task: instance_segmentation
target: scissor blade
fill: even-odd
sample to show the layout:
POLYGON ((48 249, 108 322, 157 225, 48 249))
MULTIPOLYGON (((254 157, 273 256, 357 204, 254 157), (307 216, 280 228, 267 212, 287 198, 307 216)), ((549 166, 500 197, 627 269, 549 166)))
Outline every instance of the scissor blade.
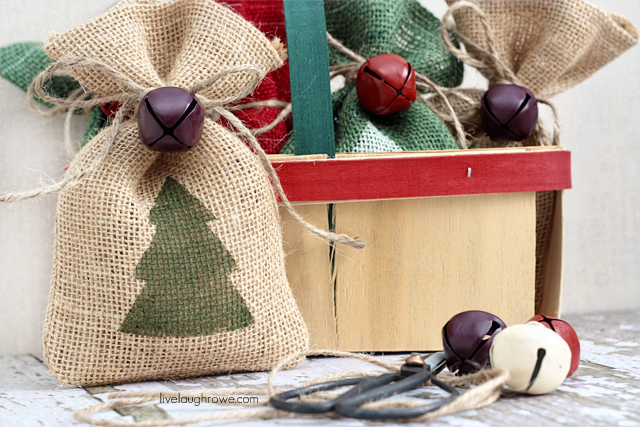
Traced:
POLYGON ((430 370, 433 375, 436 375, 442 371, 446 367, 446 362, 445 357, 443 352, 436 352, 425 359, 425 363, 430 366, 430 370))

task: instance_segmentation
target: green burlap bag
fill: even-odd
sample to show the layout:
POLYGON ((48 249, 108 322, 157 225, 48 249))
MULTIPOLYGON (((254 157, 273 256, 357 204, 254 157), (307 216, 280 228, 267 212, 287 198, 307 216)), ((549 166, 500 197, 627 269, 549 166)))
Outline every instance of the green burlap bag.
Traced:
MULTIPOLYGON (((45 70, 54 61, 47 55, 43 49, 43 44, 38 42, 22 42, 0 47, 0 75, 7 80, 26 92, 33 79, 41 72, 45 70)), ((54 76, 47 87, 48 92, 57 97, 66 98, 74 91, 80 87, 79 83, 71 77, 67 75, 61 75, 59 76, 54 76)))
MULTIPOLYGON (((44 51, 42 42, 22 42, 0 47, 0 76, 4 78, 25 92, 27 92, 30 85, 34 78, 54 62, 44 51)), ((79 82, 67 75, 53 76, 47 87, 47 91, 57 98, 67 98, 80 87, 79 82)), ((98 106, 91 108, 88 114, 89 121, 81 142, 82 147, 91 140, 105 124, 107 119, 98 106)), ((42 101, 39 97, 35 96, 36 101, 49 108, 55 107, 51 104, 42 101)))
MULTIPOLYGON (((440 21, 415 0, 384 0, 378 1, 354 0, 324 0, 328 32, 346 47, 366 58, 386 53, 394 53, 404 57, 414 67, 415 71, 427 77, 440 86, 451 87, 460 85, 463 75, 463 65, 447 50, 440 36, 440 21)), ((359 103, 356 92, 355 81, 347 81, 344 87, 333 94, 333 106, 336 148, 336 152, 373 152, 457 149, 458 146, 447 127, 433 111, 417 100, 409 110, 385 116, 377 116, 366 111, 359 103)), ((348 63, 353 61, 330 47, 329 59, 331 65, 348 63)), ((294 139, 292 136, 280 153, 289 154, 294 153, 294 139)))

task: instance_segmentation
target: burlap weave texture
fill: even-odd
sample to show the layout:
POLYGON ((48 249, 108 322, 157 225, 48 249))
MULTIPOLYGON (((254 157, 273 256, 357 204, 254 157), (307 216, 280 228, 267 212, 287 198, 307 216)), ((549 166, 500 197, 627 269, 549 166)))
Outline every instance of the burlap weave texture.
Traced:
MULTIPOLYGON (((492 67, 474 45, 487 52, 491 52, 489 41, 482 19, 476 11, 463 7, 453 13, 458 34, 473 44, 464 44, 470 56, 487 64, 480 72, 488 79, 490 85, 509 83, 521 85, 531 90, 538 99, 547 99, 578 84, 638 42, 638 33, 632 24, 622 16, 603 10, 584 0, 513 0, 507 1, 473 0, 486 16, 486 22, 493 35, 493 47, 495 56, 513 75, 516 81, 505 81, 498 71, 492 67)), ((475 89, 461 89, 463 93, 473 99, 474 103, 461 102, 456 96, 450 99, 459 116, 467 119, 472 110, 477 109, 483 92, 475 89)), ((478 139, 474 146, 478 148, 485 148, 497 145, 484 137, 479 129, 479 115, 465 122, 469 132, 478 139)), ((534 133, 523 145, 539 145, 540 133, 534 133)), ((461 0, 447 0, 448 5, 453 6, 461 0)))
MULTIPOLYGON (((625 17, 604 10, 584 0, 512 0, 508 1, 474 0, 476 4, 484 11, 497 41, 494 45, 497 55, 516 75, 520 82, 538 97, 547 98, 569 89, 582 81, 637 43, 638 32, 625 17)), ((486 50, 488 46, 486 34, 478 15, 469 9, 461 9, 454 13, 456 24, 462 34, 486 50)), ((485 71, 485 77, 491 82, 495 76, 485 71)), ((446 0, 450 6, 459 0, 446 0)), ((475 51, 469 48, 469 53, 474 57, 475 51)))
MULTIPOLYGON (((307 331, 287 283, 279 218, 273 191, 262 166, 247 146, 227 129, 207 118, 199 145, 187 153, 157 153, 140 143, 136 120, 125 121, 106 158, 86 179, 60 192, 56 218, 53 277, 44 331, 45 359, 50 372, 63 383, 84 386, 194 376, 225 372, 266 370, 283 357, 308 348, 307 331), (186 336, 152 336, 120 332, 124 321, 149 281, 136 278, 136 269, 159 230, 148 218, 167 179, 174 180, 207 211, 207 228, 233 259, 233 267, 225 270, 225 282, 240 294, 253 319, 239 328, 208 335, 186 336)), ((99 17, 63 35, 54 35, 44 48, 56 60, 69 56, 100 60, 140 84, 151 87, 170 86, 189 87, 229 67, 250 63, 266 73, 282 65, 282 58, 262 33, 224 6, 205 0, 164 1, 123 1, 99 17)), ((120 92, 117 80, 107 73, 74 68, 69 72, 89 89, 107 96, 120 92)), ((221 100, 245 89, 253 77, 243 72, 226 76, 198 94, 221 100)), ((79 152, 69 168, 87 169, 99 155, 109 131, 107 127, 79 152)), ((195 296, 178 293, 165 300, 185 305, 195 296)), ((194 254, 184 253, 186 263, 194 254)))
MULTIPOLYGON (((0 47, 0 75, 21 89, 26 92, 32 80, 52 62, 52 59, 47 56, 43 49, 42 43, 34 42, 22 42, 0 47)), ((52 93, 62 97, 66 97, 80 85, 68 76, 55 76, 51 80, 48 90, 52 93)))
MULTIPOLYGON (((284 8, 282 0, 236 0, 228 5, 247 20, 251 22, 269 38, 276 37, 286 44, 286 30, 284 16, 284 8)), ((290 79, 288 61, 285 61, 284 65, 266 76, 251 96, 248 101, 258 101, 277 100, 290 103, 291 99, 290 79)), ((292 133, 293 123, 290 115, 272 129, 256 136, 261 146, 267 154, 278 154, 285 142, 288 134, 292 133)), ((244 109, 237 112, 238 117, 250 128, 258 129, 268 125, 274 121, 282 111, 280 107, 264 107, 256 109, 244 109)))

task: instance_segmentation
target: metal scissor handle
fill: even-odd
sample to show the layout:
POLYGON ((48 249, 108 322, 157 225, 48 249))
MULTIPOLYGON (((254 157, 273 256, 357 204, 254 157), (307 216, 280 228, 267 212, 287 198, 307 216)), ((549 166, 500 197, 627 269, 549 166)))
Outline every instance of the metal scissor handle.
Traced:
POLYGON ((418 415, 403 415, 397 411, 404 412, 408 410, 422 409, 421 415, 429 411, 428 407, 436 406, 431 410, 435 410, 452 400, 459 393, 447 384, 431 377, 443 369, 445 365, 444 353, 438 352, 424 360, 418 355, 412 355, 402 367, 400 373, 386 374, 375 377, 368 377, 352 378, 326 382, 292 390, 276 395, 270 399, 270 403, 274 408, 291 412, 313 414, 330 412, 334 410, 345 417, 373 419, 408 418, 418 415), (444 401, 419 407, 396 410, 368 410, 359 408, 365 403, 382 399, 420 387, 430 380, 435 385, 453 394, 444 401), (338 388, 349 385, 356 385, 351 390, 330 401, 318 403, 292 402, 287 400, 320 391, 324 391, 338 388))
POLYGON ((270 398, 269 402, 274 408, 290 412, 312 414, 331 412, 337 401, 341 396, 332 400, 320 403, 291 402, 287 400, 297 397, 314 393, 320 391, 325 391, 351 385, 356 385, 360 383, 378 377, 357 377, 320 383, 305 387, 294 389, 277 395, 270 398))
POLYGON ((443 370, 445 366, 445 359, 442 351, 432 355, 424 361, 427 371, 431 371, 425 381, 418 384, 418 378, 425 375, 419 371, 419 366, 406 363, 402 366, 400 375, 405 379, 389 385, 358 394, 352 393, 357 387, 340 397, 333 408, 335 412, 345 417, 363 419, 381 420, 413 418, 436 410, 455 399, 460 393, 448 384, 437 379, 435 375, 443 370), (397 394, 417 388, 429 380, 436 386, 450 393, 450 397, 425 405, 399 409, 364 409, 360 407, 367 403, 387 398, 397 394), (411 382, 415 377, 415 381, 411 382))
MULTIPOLYGON (((399 409, 364 409, 360 407, 366 403, 383 399, 414 388, 407 389, 398 391, 394 393, 387 393, 384 387, 377 390, 372 390, 354 397, 345 399, 339 398, 334 407, 334 411, 344 417, 361 419, 382 420, 414 418, 436 410, 454 400, 460 394, 457 390, 448 384, 433 377, 430 378, 432 384, 450 393, 449 397, 434 402, 426 405, 399 409)), ((390 386, 400 385, 404 381, 411 379, 413 377, 409 377, 390 386)))

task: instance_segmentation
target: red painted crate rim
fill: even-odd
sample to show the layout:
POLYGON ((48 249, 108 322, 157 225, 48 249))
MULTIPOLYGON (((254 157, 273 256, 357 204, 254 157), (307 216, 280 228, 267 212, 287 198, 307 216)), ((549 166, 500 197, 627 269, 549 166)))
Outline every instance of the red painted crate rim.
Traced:
POLYGON ((367 157, 351 154, 335 159, 298 160, 290 157, 280 161, 277 156, 272 157, 272 163, 276 170, 289 200, 293 202, 318 202, 390 199, 498 193, 560 190, 571 188, 571 152, 557 147, 542 149, 476 150, 435 153, 419 153, 391 155, 374 154, 367 157))

